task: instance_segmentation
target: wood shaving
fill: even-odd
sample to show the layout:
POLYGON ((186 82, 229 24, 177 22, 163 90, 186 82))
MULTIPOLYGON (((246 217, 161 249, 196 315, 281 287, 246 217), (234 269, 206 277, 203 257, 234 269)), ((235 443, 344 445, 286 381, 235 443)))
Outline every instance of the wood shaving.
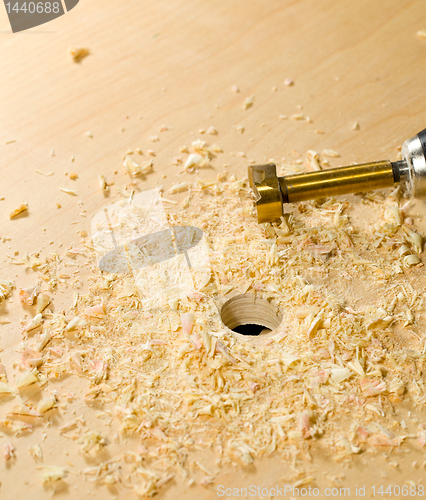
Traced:
POLYGON ((45 173, 40 171, 41 170, 35 170, 35 172, 43 176, 48 177, 53 176, 54 174, 54 172, 45 173))
POLYGON ((20 205, 20 206, 10 213, 10 219, 12 219, 16 217, 22 213, 26 212, 28 209, 28 204, 26 203, 24 203, 20 205))
POLYGON ((193 167, 203 165, 205 161, 205 159, 202 155, 193 153, 195 154, 190 154, 187 159, 184 166, 185 170, 187 170, 193 167))
POLYGON ((99 175, 99 185, 102 191, 107 192, 109 191, 109 187, 104 176, 103 175, 99 175))
POLYGON ((56 406, 56 398, 53 396, 47 396, 41 400, 37 406, 37 411, 40 415, 45 413, 56 406))
POLYGON ((170 193, 168 194, 176 194, 185 191, 189 189, 188 185, 186 182, 182 182, 180 183, 179 183, 172 185, 168 192, 170 193))
POLYGON ((51 302, 51 298, 45 293, 40 293, 37 297, 36 309, 38 313, 42 313, 50 303, 51 302))
POLYGON ((307 150, 307 159, 312 169, 312 170, 317 171, 322 170, 322 166, 321 166, 319 154, 315 151, 311 150, 307 150))
POLYGON ((82 60, 90 54, 90 50, 86 48, 73 48, 69 51, 72 57, 74 62, 77 63, 81 62, 82 60))
POLYGON ((24 328, 24 332, 28 332, 37 328, 42 325, 43 321, 43 318, 42 313, 37 313, 31 320, 24 328))
POLYGON ((29 448, 29 452, 36 462, 42 461, 43 455, 42 450, 39 444, 36 444, 29 448))
POLYGON ((66 476, 67 472, 67 471, 64 467, 54 466, 46 466, 42 468, 43 473, 42 474, 42 479, 43 483, 48 483, 53 481, 57 481, 62 479, 66 476))
POLYGON ((247 110, 248 109, 252 107, 254 103, 254 95, 251 96, 246 98, 244 101, 243 105, 243 109, 247 110))
POLYGON ((124 165, 127 171, 131 176, 135 177, 139 175, 145 175, 153 171, 153 160, 149 161, 139 164, 135 161, 129 156, 125 156, 124 165))
POLYGON ((94 431, 88 431, 79 439, 78 443, 82 445, 81 449, 84 453, 88 453, 94 449, 99 450, 101 447, 106 446, 107 442, 106 438, 99 433, 94 431))
POLYGON ((36 375, 32 372, 26 372, 17 380, 16 385, 17 388, 20 388, 28 386, 38 382, 38 379, 36 375))
POLYGON ((32 286, 25 289, 21 289, 19 293, 19 297, 21 302, 26 304, 30 306, 34 304, 37 297, 40 291, 40 289, 39 285, 34 285, 36 286, 32 286))
POLYGON ((210 148, 210 151, 214 153, 223 153, 223 149, 218 145, 217 144, 213 144, 210 148))
POLYGON ((6 383, 4 382, 0 382, 0 394, 13 394, 14 392, 13 388, 6 383))
POLYGON ((78 193, 76 191, 66 188, 60 188, 60 192, 61 191, 72 196, 78 196, 78 193))
POLYGON ((15 454, 16 449, 12 443, 8 442, 4 444, 4 459, 7 461, 13 458, 15 458, 16 455, 15 454))
POLYGON ((337 152, 331 149, 325 149, 322 151, 322 155, 325 156, 333 158, 337 158, 340 157, 340 154, 337 152))
POLYGON ((10 280, 0 280, 0 301, 3 299, 7 298, 11 293, 15 286, 14 282, 10 280))

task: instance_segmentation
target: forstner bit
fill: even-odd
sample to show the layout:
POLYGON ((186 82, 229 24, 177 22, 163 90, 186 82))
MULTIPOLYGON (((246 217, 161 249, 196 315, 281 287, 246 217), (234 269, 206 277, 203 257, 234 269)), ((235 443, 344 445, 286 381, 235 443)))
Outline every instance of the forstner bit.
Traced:
POLYGON ((254 194, 259 223, 272 222, 279 219, 283 214, 283 204, 365 191, 389 187, 397 183, 405 182, 410 196, 421 199, 426 199, 426 128, 415 136, 405 141, 402 147, 402 160, 394 162, 387 160, 330 169, 287 176, 278 177, 275 164, 257 165, 248 167, 249 182, 254 194))

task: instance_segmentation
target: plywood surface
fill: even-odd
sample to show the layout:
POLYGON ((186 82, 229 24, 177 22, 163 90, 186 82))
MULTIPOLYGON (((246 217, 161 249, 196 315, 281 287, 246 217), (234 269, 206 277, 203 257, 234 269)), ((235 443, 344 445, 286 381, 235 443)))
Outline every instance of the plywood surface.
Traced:
MULTIPOLYGON (((164 0, 154 1, 83 0, 68 14, 47 24, 19 34, 10 33, 5 10, 0 7, 0 175, 0 279, 14 279, 19 287, 30 286, 34 274, 12 264, 10 257, 18 258, 37 251, 42 257, 78 241, 82 230, 90 231, 90 215, 118 197, 111 188, 112 196, 107 200, 99 188, 98 175, 103 174, 109 182, 122 188, 129 182, 122 165, 122 157, 128 149, 140 148, 148 160, 147 150, 155 150, 154 172, 136 183, 141 190, 182 180, 173 161, 181 146, 208 136, 199 133, 213 125, 219 133, 208 141, 218 143, 224 152, 212 162, 213 170, 200 171, 199 176, 211 179, 227 164, 229 171, 244 177, 249 161, 261 162, 294 158, 295 152, 332 148, 342 155, 333 165, 397 157, 397 146, 426 126, 426 104, 425 95, 426 41, 415 36, 418 29, 426 29, 426 18, 423 2, 403 0, 240 1, 164 0), (73 46, 90 48, 90 56, 78 64, 73 62, 68 49, 73 46), (8 214, 24 201, 30 206, 27 214, 12 221, 8 214), (279 119, 302 112, 309 120, 279 119), (254 105, 244 110, 243 101, 253 94, 254 105), (75 189, 77 196, 66 195, 60 188, 75 189), (78 173, 78 180, 70 180, 68 172, 78 173), (287 77, 295 82, 291 87, 283 84, 287 77), (55 174, 45 178, 35 170, 55 174), (354 121, 359 123, 359 130, 353 130, 354 121)), ((53 490, 43 487, 27 447, 40 439, 42 428, 29 438, 13 438, 18 451, 16 461, 6 464, 0 456, 0 498, 45 498, 53 490)), ((0 317, 11 322, 0 326, 0 359, 11 371, 21 339, 19 322, 25 315, 15 293, 13 301, 2 302, 0 317)), ((231 470, 222 474, 223 484, 271 483, 287 475, 280 462, 270 459, 243 473, 231 470)), ((77 476, 71 476, 58 493, 64 498, 86 497, 136 498, 126 490, 99 488, 77 476)), ((216 497, 215 488, 188 487, 184 482, 167 487, 166 498, 216 497)), ((361 477, 373 484, 376 476, 367 463, 343 472, 352 486, 361 477)), ((62 443, 46 440, 45 453, 51 463, 73 448, 62 443)), ((409 464, 422 457, 408 460, 405 469, 395 471, 401 484, 422 474, 409 464)), ((326 470, 342 474, 342 466, 324 458, 326 470)), ((67 461, 84 464, 84 460, 72 451, 67 461)), ((60 390, 67 391, 67 383, 84 383, 63 380, 60 390)), ((114 445, 117 452, 126 446, 125 442, 114 445)), ((73 299, 64 292, 64 306, 73 299)), ((0 448, 9 439, 0 436, 0 448)))

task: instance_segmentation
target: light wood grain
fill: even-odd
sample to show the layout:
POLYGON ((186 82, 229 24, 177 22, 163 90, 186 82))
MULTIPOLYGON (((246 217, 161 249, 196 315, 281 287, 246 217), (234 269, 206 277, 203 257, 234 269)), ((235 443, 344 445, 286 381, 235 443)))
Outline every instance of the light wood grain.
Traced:
MULTIPOLYGON (((333 164, 388 158, 395 161, 397 146, 426 126, 425 72, 426 64, 426 40, 417 39, 416 30, 426 28, 426 16, 423 1, 387 0, 215 1, 191 0, 121 1, 82 0, 74 10, 51 23, 20 34, 10 34, 5 11, 0 7, 0 199, 0 240, 7 237, 0 245, 0 279, 14 279, 21 288, 32 283, 35 275, 11 264, 9 257, 18 251, 20 256, 37 251, 43 256, 81 240, 77 233, 83 229, 90 232, 90 216, 115 198, 105 199, 98 185, 99 173, 121 187, 129 182, 122 166, 122 155, 130 148, 154 149, 154 173, 138 183, 141 190, 181 180, 172 161, 181 146, 201 137, 199 130, 213 125, 219 132, 217 137, 205 139, 220 144, 224 152, 213 161, 214 170, 200 171, 200 176, 209 178, 218 174, 226 163, 231 171, 245 176, 248 160, 291 159, 309 149, 333 148, 342 154, 333 164), (88 47, 92 54, 79 64, 73 63, 68 49, 73 46, 88 47), (25 200, 29 205, 29 214, 9 221, 9 213, 25 200), (302 111, 312 122, 278 119, 302 111), (254 94, 254 107, 244 111, 243 99, 254 94), (79 194, 74 198, 60 191, 61 187, 74 188, 79 194), (76 171, 79 180, 71 181, 66 172, 76 171), (283 84, 285 78, 292 78, 295 84, 289 88, 283 84), (35 169, 55 174, 49 178, 36 173, 35 169), (150 135, 158 134, 160 142, 149 142, 150 135), (359 122, 360 130, 352 130, 353 122, 359 122), (232 85, 238 85, 240 93, 232 92, 232 85), (84 207, 88 218, 79 216, 84 207), (160 133, 162 124, 170 129, 160 133), (244 125, 244 134, 235 128, 244 125), (94 138, 85 137, 90 130, 94 138)), ((26 447, 40 440, 44 428, 38 427, 31 436, 12 439, 17 448, 17 460, 6 469, 0 457, 0 499, 46 498, 47 493, 26 447)), ((350 470, 326 457, 318 458, 323 467, 316 481, 326 487, 323 470, 331 475, 346 474, 344 484, 379 484, 378 470, 390 471, 385 458, 361 458, 350 470)), ((278 458, 261 461, 246 472, 224 471, 216 484, 237 485, 257 484, 274 485, 279 478, 291 475, 278 458)), ((24 314, 16 298, 0 305, 0 315, 12 323, 0 326, 1 359, 10 371, 17 356, 15 351, 22 339, 18 323, 24 314)), ((136 498, 122 489, 96 488, 79 476, 70 476, 60 498, 136 498)), ((65 441, 45 440, 45 463, 73 463, 76 470, 88 465, 65 441)), ((184 480, 169 485, 164 498, 216 498, 215 488, 187 487, 184 480)), ((410 467, 416 456, 414 451, 392 479, 397 483, 420 477, 421 472, 410 467)), ((85 382, 67 379, 58 384, 58 391, 83 390, 85 382)), ((111 457, 132 444, 121 442, 110 445, 111 457)), ((64 293, 64 307, 72 298, 64 293)), ((0 449, 7 438, 0 436, 0 449)), ((75 410, 84 413, 85 404, 75 410)))

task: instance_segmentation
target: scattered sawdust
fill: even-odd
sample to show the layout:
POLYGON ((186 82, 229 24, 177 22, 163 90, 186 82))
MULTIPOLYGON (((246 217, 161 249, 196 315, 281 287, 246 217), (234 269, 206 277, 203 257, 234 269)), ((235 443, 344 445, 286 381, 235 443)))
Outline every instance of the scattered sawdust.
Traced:
MULTIPOLYGON (((120 435, 137 436, 142 444, 137 452, 130 450, 82 473, 105 485, 126 482, 139 495, 154 494, 176 474, 189 476, 193 473, 185 459, 189 450, 214 449, 219 465, 234 463, 250 464, 258 457, 274 454, 290 457, 317 441, 341 460, 375 447, 397 447, 413 437, 421 445, 426 442, 424 427, 396 427, 388 403, 395 404, 409 398, 416 406, 426 403, 426 389, 422 374, 425 358, 421 313, 424 305, 423 294, 410 283, 410 266, 421 266, 422 237, 405 217, 398 189, 386 198, 376 192, 363 198, 366 209, 377 214, 375 226, 359 227, 350 219, 351 204, 335 200, 300 203, 294 212, 286 215, 279 224, 257 224, 247 180, 223 175, 216 180, 181 183, 171 188, 170 195, 189 189, 188 209, 170 209, 167 216, 171 225, 202 227, 209 245, 211 273, 199 288, 179 296, 170 295, 169 307, 146 310, 141 305, 142 296, 131 275, 105 274, 96 267, 92 242, 68 250, 61 259, 57 254, 36 265, 46 290, 29 288, 20 296, 39 311, 23 329, 22 363, 2 390, 19 401, 14 414, 29 415, 48 426, 50 413, 66 407, 67 399, 49 392, 49 382, 72 374, 89 380, 91 385, 83 398, 120 421, 120 435), (279 328, 263 343, 256 344, 229 330, 220 322, 219 309, 225 298, 242 292, 274 302, 284 318, 279 328), (63 312, 53 312, 47 294, 65 282, 76 288, 73 305, 63 312), (88 262, 91 267, 90 292, 79 295, 80 279, 64 273, 71 263, 88 262), (343 292, 350 283, 361 281, 372 300, 362 307, 343 292), (38 385, 42 396, 38 401, 21 401, 16 388, 38 385), (124 478, 119 465, 134 463, 133 471, 124 478)), ((64 433, 72 431, 81 453, 97 454, 113 437, 84 427, 82 420, 70 421, 61 428, 64 433)), ((0 426, 14 433, 32 430, 32 425, 5 417, 0 426)), ((63 479, 67 471, 62 467, 43 467, 43 481, 63 479)), ((197 141, 192 145, 196 154, 208 156, 207 144, 197 141)), ((215 467, 203 474, 206 485, 215 480, 215 467)), ((282 171, 296 166, 280 165, 282 171)))

